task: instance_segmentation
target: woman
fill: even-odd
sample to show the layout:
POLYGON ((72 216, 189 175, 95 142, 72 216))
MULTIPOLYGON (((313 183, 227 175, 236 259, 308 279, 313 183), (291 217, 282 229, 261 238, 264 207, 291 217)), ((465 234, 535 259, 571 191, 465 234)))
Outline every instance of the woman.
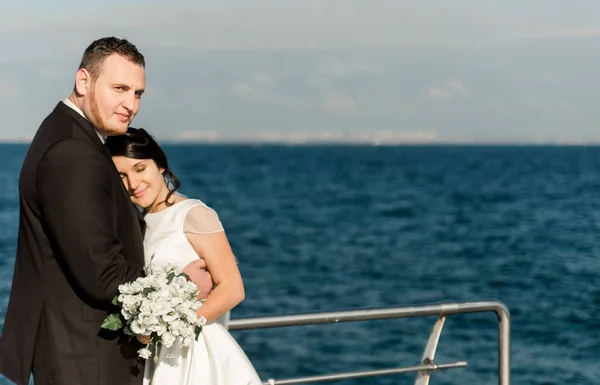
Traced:
MULTIPOLYGON (((143 208, 147 227, 144 239, 145 263, 162 264, 172 263, 184 268, 191 260, 203 258, 216 286, 196 314, 206 322, 199 339, 191 348, 185 347, 178 341, 170 348, 161 347, 156 365, 153 357, 146 359, 144 385, 238 385, 261 384, 259 377, 244 353, 219 320, 244 299, 244 287, 236 261, 216 212, 199 200, 187 198, 175 192, 181 186, 179 181, 169 168, 166 156, 152 136, 142 129, 129 128, 126 135, 107 137, 106 145, 133 203, 143 208)), ((148 341, 141 336, 140 341, 148 341)))

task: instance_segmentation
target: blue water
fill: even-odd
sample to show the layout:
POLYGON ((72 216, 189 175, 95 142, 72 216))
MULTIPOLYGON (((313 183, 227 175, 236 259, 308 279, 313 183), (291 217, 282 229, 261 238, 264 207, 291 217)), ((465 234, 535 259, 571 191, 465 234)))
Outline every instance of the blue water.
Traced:
MULTIPOLYGON (((170 146, 165 147, 173 169, 183 182, 182 193, 202 199, 219 212, 238 260, 246 284, 246 300, 231 313, 235 317, 491 299, 499 299, 510 308, 512 319, 512 376, 514 384, 596 384, 600 382, 599 274, 600 270, 600 148, 596 147, 363 146, 170 146)), ((436 317, 421 318, 233 332, 263 378, 280 378, 417 364, 436 317)), ((497 324, 494 314, 449 316, 444 329, 436 359, 438 363, 466 360, 469 367, 435 373, 430 384, 497 384, 497 324)), ((17 177, 26 145, 0 145, 0 197, 0 321, 4 317, 15 252, 18 217, 17 177)), ((342 384, 412 384, 414 374, 336 382, 342 384)))

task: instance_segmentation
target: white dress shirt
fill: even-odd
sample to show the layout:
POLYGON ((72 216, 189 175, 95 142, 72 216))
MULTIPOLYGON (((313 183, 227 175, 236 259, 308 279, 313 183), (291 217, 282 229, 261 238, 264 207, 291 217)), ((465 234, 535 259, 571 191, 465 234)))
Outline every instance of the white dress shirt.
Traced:
MULTIPOLYGON (((87 120, 89 121, 84 114, 81 109, 80 109, 67 98, 66 97, 63 101, 63 103, 64 103, 75 111, 87 120)), ((99 133, 95 127, 93 128, 104 145, 105 141, 105 137, 104 137, 99 133)))

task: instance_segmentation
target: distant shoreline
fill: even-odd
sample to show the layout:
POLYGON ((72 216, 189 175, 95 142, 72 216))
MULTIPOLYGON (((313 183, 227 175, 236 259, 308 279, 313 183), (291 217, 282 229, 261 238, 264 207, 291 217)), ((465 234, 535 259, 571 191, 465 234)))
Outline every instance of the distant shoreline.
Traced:
MULTIPOLYGON (((157 138, 162 145, 173 146, 279 146, 335 146, 340 147, 344 146, 351 147, 600 147, 600 142, 583 142, 579 143, 561 142, 401 142, 379 143, 352 141, 307 141, 303 142, 269 141, 191 141, 185 141, 179 140, 173 141, 157 138)), ((29 145, 30 141, 8 140, 0 140, 0 145, 29 145)))

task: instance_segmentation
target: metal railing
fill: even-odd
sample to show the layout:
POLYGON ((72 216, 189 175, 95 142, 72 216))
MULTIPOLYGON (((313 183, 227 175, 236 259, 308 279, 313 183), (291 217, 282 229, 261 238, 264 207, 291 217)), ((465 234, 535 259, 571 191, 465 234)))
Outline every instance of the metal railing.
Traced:
POLYGON ((432 372, 444 369, 458 368, 467 366, 467 362, 462 361, 444 364, 435 364, 434 357, 441 332, 446 316, 451 315, 471 313, 494 312, 498 319, 498 385, 510 385, 510 317, 508 309, 503 303, 496 301, 480 301, 474 302, 440 304, 420 306, 354 310, 257 317, 232 319, 229 324, 229 331, 242 330, 335 323, 433 316, 439 317, 432 331, 421 359, 421 365, 406 367, 330 374, 279 380, 269 379, 264 385, 286 385, 312 383, 319 381, 327 381, 415 372, 418 374, 414 385, 427 385, 432 372))

